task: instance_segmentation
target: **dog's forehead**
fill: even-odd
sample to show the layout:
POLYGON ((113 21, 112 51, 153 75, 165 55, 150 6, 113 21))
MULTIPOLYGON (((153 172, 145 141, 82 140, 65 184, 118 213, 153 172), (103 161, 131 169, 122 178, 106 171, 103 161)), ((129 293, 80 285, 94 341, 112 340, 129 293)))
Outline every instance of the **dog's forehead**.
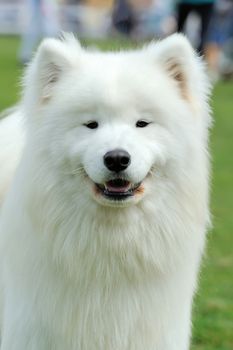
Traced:
POLYGON ((153 107, 156 100, 160 101, 160 95, 164 85, 167 85, 167 80, 163 73, 159 71, 157 67, 146 63, 136 57, 134 62, 134 56, 120 55, 101 55, 91 56, 91 58, 84 61, 81 68, 77 66, 71 85, 77 100, 89 106, 112 106, 114 109, 121 106, 137 106, 145 109, 149 106, 153 107))
POLYGON ((156 70, 156 62, 152 64, 150 60, 138 53, 101 53, 93 55, 85 56, 82 62, 82 68, 87 75, 87 72, 94 77, 98 79, 103 83, 117 84, 131 85, 131 84, 135 85, 139 79, 149 78, 151 74, 155 74, 156 70))

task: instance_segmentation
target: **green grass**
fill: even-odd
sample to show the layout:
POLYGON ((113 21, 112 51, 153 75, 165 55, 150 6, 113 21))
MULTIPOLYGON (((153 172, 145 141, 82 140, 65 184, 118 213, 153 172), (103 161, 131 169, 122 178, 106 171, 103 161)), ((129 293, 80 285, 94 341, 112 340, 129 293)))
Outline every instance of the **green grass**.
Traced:
MULTIPOLYGON (((213 231, 209 233, 207 250, 202 269, 200 284, 197 297, 195 302, 193 324, 193 343, 192 350, 228 350, 233 349, 233 160, 233 83, 218 83, 213 92, 212 104, 214 112, 214 125, 211 137, 211 148, 213 168, 212 195, 213 231)), ((19 44, 18 38, 0 37, 0 110, 10 106, 16 102, 19 91, 19 78, 21 71, 17 63, 16 54, 19 44)), ((129 45, 128 41, 120 42, 119 40, 114 42, 110 41, 99 42, 98 45, 103 49, 109 48, 115 49, 121 46, 125 47, 129 45)), ((88 44, 97 44, 94 42, 88 42, 88 44)))
POLYGON ((17 101, 18 94, 20 89, 19 88, 19 83, 20 69, 16 59, 16 53, 18 49, 19 43, 18 39, 14 37, 9 39, 9 37, 0 37, 0 111, 5 108, 10 106, 17 101))
POLYGON ((213 168, 212 195, 212 199, 213 229, 209 236, 207 252, 201 276, 201 283, 195 305, 194 322, 194 343, 193 350, 228 350, 233 349, 233 244, 233 164, 232 160, 233 144, 233 120, 232 116, 233 106, 233 83, 218 83, 214 90, 212 102, 214 114, 214 125, 211 137, 211 147, 213 168))

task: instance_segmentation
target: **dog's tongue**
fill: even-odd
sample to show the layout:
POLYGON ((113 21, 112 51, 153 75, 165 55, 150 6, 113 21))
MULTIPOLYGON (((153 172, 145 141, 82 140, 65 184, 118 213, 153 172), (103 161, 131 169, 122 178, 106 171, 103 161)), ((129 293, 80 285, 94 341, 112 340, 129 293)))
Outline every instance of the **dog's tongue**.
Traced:
POLYGON ((130 182, 122 179, 114 179, 116 180, 111 180, 106 183, 106 187, 109 192, 114 192, 118 193, 127 192, 130 188, 130 182))

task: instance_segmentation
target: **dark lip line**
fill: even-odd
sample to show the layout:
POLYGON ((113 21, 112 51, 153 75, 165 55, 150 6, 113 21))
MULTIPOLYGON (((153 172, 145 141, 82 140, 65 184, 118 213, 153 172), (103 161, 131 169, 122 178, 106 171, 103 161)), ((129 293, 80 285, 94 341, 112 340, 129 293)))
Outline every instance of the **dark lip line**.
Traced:
POLYGON ((134 186, 127 191, 125 192, 118 192, 108 191, 108 189, 104 187, 104 185, 99 184, 95 183, 96 188, 97 188, 99 193, 100 193, 106 198, 113 200, 124 200, 128 198, 133 196, 135 191, 139 188, 142 182, 135 184, 134 186))

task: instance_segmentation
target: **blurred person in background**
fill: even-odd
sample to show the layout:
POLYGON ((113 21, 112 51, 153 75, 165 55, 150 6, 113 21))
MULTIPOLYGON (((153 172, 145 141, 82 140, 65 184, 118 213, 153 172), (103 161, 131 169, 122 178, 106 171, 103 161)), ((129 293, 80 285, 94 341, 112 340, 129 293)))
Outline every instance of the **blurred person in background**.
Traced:
POLYGON ((26 12, 27 16, 26 21, 25 31, 22 36, 22 40, 19 53, 19 60, 22 65, 26 64, 31 58, 33 51, 41 38, 48 36, 52 36, 53 37, 58 36, 60 27, 59 29, 58 10, 56 0, 28 0, 25 2, 26 12))
POLYGON ((129 36, 132 32, 136 24, 136 19, 134 15, 133 8, 131 4, 128 0, 116 0, 114 6, 112 19, 114 28, 118 33, 129 36))
MULTIPOLYGON (((142 7, 138 6, 138 22, 137 31, 136 35, 142 38, 163 38, 171 34, 175 31, 176 26, 176 22, 174 14, 174 0, 152 0, 147 2, 146 6, 142 7)), ((133 0, 135 1, 140 2, 140 0, 133 0)))
POLYGON ((200 18, 201 23, 200 34, 199 44, 197 49, 200 54, 204 55, 204 49, 206 41, 208 29, 213 11, 214 5, 215 0, 178 0, 177 9, 177 28, 178 32, 183 32, 185 27, 186 22, 191 12, 197 13, 200 18))
POLYGON ((213 81, 217 81, 220 77, 227 78, 232 78, 233 74, 233 0, 218 0, 216 3, 214 14, 211 20, 206 48, 206 57, 208 64, 211 77, 213 81))
POLYGON ((116 0, 114 9, 113 14, 113 25, 117 31, 123 34, 129 35, 135 39, 142 39, 154 37, 163 37, 170 34, 174 31, 175 23, 173 12, 173 0, 116 0))

